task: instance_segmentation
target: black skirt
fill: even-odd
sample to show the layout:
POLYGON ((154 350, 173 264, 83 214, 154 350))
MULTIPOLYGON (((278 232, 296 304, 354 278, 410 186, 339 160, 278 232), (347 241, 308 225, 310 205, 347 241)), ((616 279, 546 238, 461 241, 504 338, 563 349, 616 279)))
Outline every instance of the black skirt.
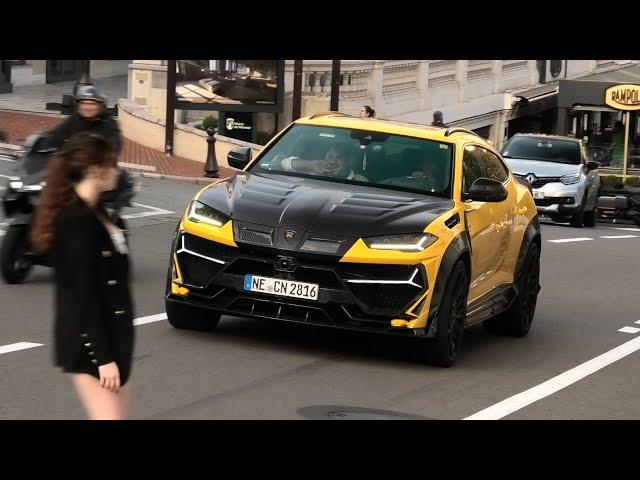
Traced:
MULTIPOLYGON (((91 347, 84 346, 82 350, 80 350, 78 357, 71 367, 62 368, 65 373, 79 374, 88 374, 99 380, 100 378, 97 362, 92 354, 91 347)), ((129 375, 128 368, 125 372, 119 364, 121 386, 123 386, 127 383, 129 375)))

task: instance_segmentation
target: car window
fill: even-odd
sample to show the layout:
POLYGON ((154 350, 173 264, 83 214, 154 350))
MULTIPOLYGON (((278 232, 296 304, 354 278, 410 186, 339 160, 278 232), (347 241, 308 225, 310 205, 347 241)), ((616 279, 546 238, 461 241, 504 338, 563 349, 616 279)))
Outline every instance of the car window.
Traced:
POLYGON ((482 148, 472 145, 468 145, 464 147, 463 162, 463 193, 467 194, 473 182, 479 178, 486 177, 485 170, 483 164, 482 148))
POLYGON ((530 160, 536 160, 547 161, 566 164, 581 164, 580 146, 578 142, 568 140, 551 138, 537 137, 514 136, 509 140, 502 153, 503 157, 530 160))
POLYGON ((312 125, 294 125, 275 143, 269 148, 249 170, 254 173, 266 173, 315 178, 338 183, 357 183, 389 189, 406 191, 451 198, 453 155, 454 148, 452 144, 413 137, 346 128, 328 127, 312 125))
POLYGON ((484 167, 486 179, 487 178, 499 181, 503 183, 507 180, 509 175, 508 170, 500 159, 493 153, 483 148, 476 147, 479 151, 482 163, 484 167))
POLYGON ((508 170, 500 159, 492 152, 482 147, 474 145, 467 145, 464 150, 463 159, 463 193, 467 194, 473 182, 479 178, 486 178, 496 180, 503 183, 508 179, 509 175, 508 170))

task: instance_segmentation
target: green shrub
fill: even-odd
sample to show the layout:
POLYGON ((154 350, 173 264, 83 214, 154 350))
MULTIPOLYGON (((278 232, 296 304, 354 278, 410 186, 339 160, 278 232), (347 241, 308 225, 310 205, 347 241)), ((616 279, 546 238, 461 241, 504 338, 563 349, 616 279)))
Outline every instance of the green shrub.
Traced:
POLYGON ((620 180, 617 176, 611 175, 605 175, 600 177, 602 186, 613 186, 619 183, 621 183, 621 178, 620 180))
POLYGON ((200 123, 202 124, 197 125, 196 128, 206 131, 209 127, 214 128, 214 129, 218 127, 218 118, 213 116, 208 116, 200 123))
POLYGON ((625 182, 626 187, 627 186, 634 187, 640 187, 640 177, 636 176, 632 176, 634 177, 628 177, 625 182))

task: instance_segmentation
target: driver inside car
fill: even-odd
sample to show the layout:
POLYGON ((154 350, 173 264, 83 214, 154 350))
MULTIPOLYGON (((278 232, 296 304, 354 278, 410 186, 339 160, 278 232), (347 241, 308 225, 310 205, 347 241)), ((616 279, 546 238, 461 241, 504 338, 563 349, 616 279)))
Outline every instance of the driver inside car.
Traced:
POLYGON ((349 144, 341 143, 337 143, 330 146, 323 159, 317 160, 305 160, 295 156, 291 156, 283 159, 276 156, 271 162, 271 168, 275 170, 281 170, 290 172, 307 173, 342 179, 368 182, 367 178, 355 172, 352 167, 349 160, 352 156, 351 154, 352 150, 349 144))

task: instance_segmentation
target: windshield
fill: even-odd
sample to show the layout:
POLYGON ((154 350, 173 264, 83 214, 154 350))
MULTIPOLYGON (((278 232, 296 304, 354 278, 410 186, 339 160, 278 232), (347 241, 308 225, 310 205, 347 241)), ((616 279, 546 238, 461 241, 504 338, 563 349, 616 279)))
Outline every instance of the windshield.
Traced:
POLYGON ((581 164, 580 148, 578 143, 570 140, 538 138, 534 137, 513 137, 507 144, 504 149, 502 154, 504 158, 513 158, 531 160, 536 160, 567 164, 581 164))
POLYGON ((452 145, 433 141, 383 133, 343 128, 303 125, 294 125, 290 130, 265 152, 249 171, 253 173, 272 173, 309 178, 315 178, 337 183, 351 183, 451 198, 452 145))

